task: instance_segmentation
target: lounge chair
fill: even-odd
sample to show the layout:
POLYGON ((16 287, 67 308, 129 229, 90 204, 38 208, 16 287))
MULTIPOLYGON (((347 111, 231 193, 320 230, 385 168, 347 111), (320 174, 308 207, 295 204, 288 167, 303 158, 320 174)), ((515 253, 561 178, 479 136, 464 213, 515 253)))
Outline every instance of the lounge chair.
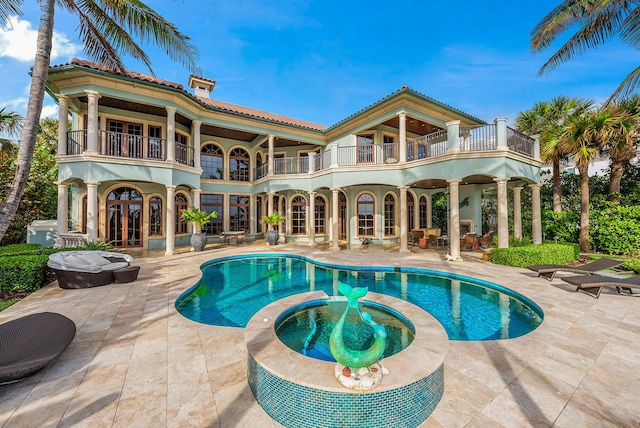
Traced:
POLYGON ((527 268, 538 273, 538 276, 542 276, 550 280, 554 279, 556 273, 560 271, 569 272, 588 274, 593 274, 595 272, 613 268, 623 263, 622 261, 615 260, 604 257, 590 263, 576 266, 572 266, 553 264, 530 265, 527 268))
POLYGON ((22 317, 0 325, 0 384, 14 382, 26 378, 43 368, 63 352, 75 336, 76 327, 73 321, 59 313, 43 312, 22 317))
POLYGON ((492 245, 493 241, 493 231, 488 232, 479 238, 479 247, 483 249, 487 249, 488 248, 492 245))
POLYGON ((479 242, 479 238, 476 233, 466 233, 460 240, 460 251, 474 251, 478 249, 479 242))
POLYGON ((615 287, 619 293, 624 289, 628 289, 632 295, 632 288, 640 289, 640 275, 636 275, 631 277, 618 277, 598 275, 582 275, 563 277, 562 280, 577 287, 577 291, 581 291, 598 298, 601 292, 603 287, 615 287))

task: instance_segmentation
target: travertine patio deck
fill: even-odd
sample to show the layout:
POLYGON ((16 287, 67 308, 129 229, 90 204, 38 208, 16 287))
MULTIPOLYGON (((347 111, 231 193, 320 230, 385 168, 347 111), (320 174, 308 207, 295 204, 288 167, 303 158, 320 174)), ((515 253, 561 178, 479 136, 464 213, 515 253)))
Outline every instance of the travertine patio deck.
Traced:
POLYGON ((246 381, 246 360, 243 329, 206 326, 185 319, 174 310, 175 299, 198 280, 200 264, 215 257, 251 252, 277 252, 302 254, 323 261, 339 264, 423 267, 474 276, 509 287, 533 299, 545 311, 545 322, 534 332, 518 339, 484 342, 452 342, 445 363, 445 395, 424 427, 498 427, 551 426, 566 427, 599 426, 638 427, 640 423, 638 396, 640 389, 640 298, 603 292, 599 300, 577 292, 558 279, 551 283, 526 270, 492 265, 463 253, 469 260, 462 263, 444 261, 444 254, 416 249, 414 253, 382 252, 334 252, 299 246, 282 245, 274 248, 258 245, 135 259, 134 264, 142 266, 138 281, 128 284, 117 284, 85 290, 63 290, 52 284, 0 313, 0 322, 38 311, 55 311, 74 319, 79 332, 66 352, 48 368, 20 383, 0 387, 0 426, 8 427, 81 426, 170 427, 279 427, 255 402, 246 381))

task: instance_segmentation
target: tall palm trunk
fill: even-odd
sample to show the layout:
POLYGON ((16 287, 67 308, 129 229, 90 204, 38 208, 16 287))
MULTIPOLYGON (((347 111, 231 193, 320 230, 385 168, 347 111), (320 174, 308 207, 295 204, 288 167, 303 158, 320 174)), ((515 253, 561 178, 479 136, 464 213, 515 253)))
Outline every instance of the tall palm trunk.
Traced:
POLYGON ((561 188, 560 165, 560 159, 554 158, 552 163, 552 167, 553 195, 553 212, 562 212, 561 199, 562 192, 561 188))
POLYGON ((50 57, 52 46, 52 37, 54 22, 54 12, 55 0, 41 0, 41 15, 37 41, 37 47, 34 66, 32 70, 32 79, 26 116, 19 146, 16 172, 12 183, 0 208, 0 240, 3 238, 17 210, 28 180, 38 131, 50 61, 50 57))
POLYGON ((636 147, 635 144, 628 147, 621 153, 616 154, 615 157, 611 157, 610 171, 609 194, 609 198, 612 203, 616 205, 620 205, 621 180, 626 167, 629 165, 630 160, 634 158, 636 154, 636 147))
POLYGON ((589 164, 585 163, 578 166, 580 177, 581 205, 580 231, 579 238, 579 243, 581 252, 589 253, 589 188, 588 165, 589 164))

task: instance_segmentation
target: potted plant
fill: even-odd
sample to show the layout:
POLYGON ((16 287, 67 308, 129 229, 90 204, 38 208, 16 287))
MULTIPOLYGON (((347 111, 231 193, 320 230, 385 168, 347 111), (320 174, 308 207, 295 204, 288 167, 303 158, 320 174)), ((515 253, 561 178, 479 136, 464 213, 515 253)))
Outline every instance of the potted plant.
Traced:
POLYGON ((279 238, 279 234, 278 231, 274 230, 273 226, 285 220, 284 216, 277 211, 274 211, 271 215, 263 216, 263 222, 268 225, 268 229, 266 235, 266 240, 269 245, 276 245, 279 238))
POLYGON ((188 209, 182 209, 182 219, 188 222, 194 223, 196 227, 196 233, 193 233, 191 237, 191 244, 195 251, 203 251, 207 243, 207 237, 206 232, 201 232, 205 225, 209 222, 211 218, 217 218, 217 212, 208 213, 193 206, 188 209))

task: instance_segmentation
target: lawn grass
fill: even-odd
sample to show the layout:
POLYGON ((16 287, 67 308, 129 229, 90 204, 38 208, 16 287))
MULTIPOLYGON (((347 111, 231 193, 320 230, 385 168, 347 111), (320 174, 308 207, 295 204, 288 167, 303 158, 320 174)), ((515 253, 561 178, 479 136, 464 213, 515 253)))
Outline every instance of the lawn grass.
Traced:
POLYGON ((21 298, 12 298, 12 299, 0 301, 0 311, 1 311, 7 308, 17 302, 21 300, 21 298))

